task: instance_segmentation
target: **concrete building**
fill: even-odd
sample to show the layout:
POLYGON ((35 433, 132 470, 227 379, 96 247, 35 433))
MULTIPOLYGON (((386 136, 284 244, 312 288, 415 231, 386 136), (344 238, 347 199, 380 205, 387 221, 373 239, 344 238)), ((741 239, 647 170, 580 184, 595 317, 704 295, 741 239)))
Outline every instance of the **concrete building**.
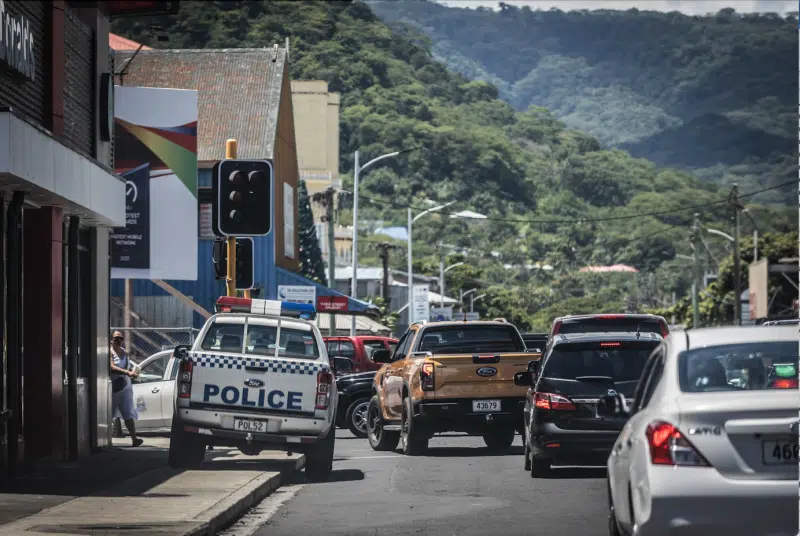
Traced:
POLYGON ((109 316, 109 228, 125 224, 125 182, 113 172, 113 58, 109 49, 109 17, 119 15, 131 2, 7 1, 0 4, 3 25, 17 30, 0 33, 0 250, 0 349, 5 366, 0 366, 0 459, 3 475, 16 474, 28 463, 40 458, 72 459, 110 445, 109 316))

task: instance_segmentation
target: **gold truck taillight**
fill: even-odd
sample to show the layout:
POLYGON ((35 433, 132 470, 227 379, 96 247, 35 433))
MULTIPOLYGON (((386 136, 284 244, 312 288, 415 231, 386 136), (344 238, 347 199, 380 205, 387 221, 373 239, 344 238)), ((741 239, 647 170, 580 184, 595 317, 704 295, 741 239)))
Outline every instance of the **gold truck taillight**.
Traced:
POLYGON ((421 365, 420 372, 420 384, 423 391, 434 391, 434 363, 426 362, 421 365))

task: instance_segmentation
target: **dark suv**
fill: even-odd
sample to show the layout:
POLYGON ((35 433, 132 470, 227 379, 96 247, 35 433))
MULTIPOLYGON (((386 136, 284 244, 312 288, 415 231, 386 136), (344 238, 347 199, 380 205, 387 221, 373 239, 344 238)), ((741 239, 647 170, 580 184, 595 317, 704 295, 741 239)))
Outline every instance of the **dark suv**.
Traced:
POLYGON ((624 424, 624 419, 598 417, 597 405, 601 397, 618 393, 631 400, 648 356, 662 341, 661 336, 654 333, 619 332, 615 333, 586 333, 554 336, 543 359, 529 363, 528 371, 515 374, 515 384, 530 386, 524 409, 525 433, 525 469, 530 471, 532 477, 547 476, 552 465, 604 465, 615 441, 624 424))

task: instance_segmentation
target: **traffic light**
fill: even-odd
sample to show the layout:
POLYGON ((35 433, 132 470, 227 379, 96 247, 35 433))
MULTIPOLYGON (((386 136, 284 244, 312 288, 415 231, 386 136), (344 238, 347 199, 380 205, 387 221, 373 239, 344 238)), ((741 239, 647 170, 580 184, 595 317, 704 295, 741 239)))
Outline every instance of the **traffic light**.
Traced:
POLYGON ((271 232, 272 216, 273 165, 269 160, 237 160, 231 159, 222 161, 215 165, 213 182, 214 190, 214 231, 225 236, 262 236, 271 232))
POLYGON ((240 238, 236 240, 236 290, 246 290, 251 289, 254 285, 254 242, 252 238, 240 238))

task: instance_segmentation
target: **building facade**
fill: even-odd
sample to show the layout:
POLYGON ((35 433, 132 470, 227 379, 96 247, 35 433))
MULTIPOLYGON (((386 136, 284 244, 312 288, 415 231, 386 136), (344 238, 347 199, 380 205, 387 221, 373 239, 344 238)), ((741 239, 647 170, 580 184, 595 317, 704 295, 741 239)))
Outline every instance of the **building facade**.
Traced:
POLYGON ((72 459, 110 445, 109 320, 109 230, 125 223, 125 184, 113 171, 113 59, 108 48, 109 18, 120 3, 6 1, 0 3, 2 24, 17 31, 0 33, 0 262, 0 347, 4 364, 0 369, 0 462, 5 475, 19 473, 27 462, 37 458, 72 459))

